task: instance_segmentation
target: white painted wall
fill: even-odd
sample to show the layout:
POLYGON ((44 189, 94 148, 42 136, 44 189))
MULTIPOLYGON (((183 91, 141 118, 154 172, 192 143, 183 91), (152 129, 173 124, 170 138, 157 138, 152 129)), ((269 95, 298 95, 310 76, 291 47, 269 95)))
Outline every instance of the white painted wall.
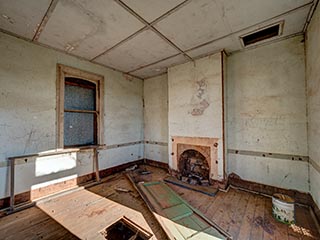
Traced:
POLYGON ((221 179, 223 176, 223 162, 222 109, 222 79, 221 52, 213 55, 191 62, 176 66, 168 69, 169 107, 169 113, 168 117, 169 121, 169 165, 172 166, 172 159, 171 152, 172 145, 171 136, 200 137, 204 137, 219 138, 218 153, 218 176, 210 176, 216 179, 221 179), (201 114, 194 116, 195 109, 199 111, 203 110, 201 114), (207 102, 207 106, 200 103, 205 100, 207 102))
MULTIPOLYGON (((305 84, 305 64, 303 36, 299 36, 254 49, 236 53, 228 57, 227 64, 227 143, 228 149, 243 150, 308 156, 305 84)), ((272 158, 251 156, 228 153, 228 173, 234 172, 244 179, 280 187, 297 189, 308 193, 308 163, 306 162, 272 158)))
POLYGON ((306 37, 306 61, 307 69, 306 67, 307 84, 308 106, 308 135, 309 155, 311 164, 310 165, 310 175, 311 193, 318 206, 320 206, 320 137, 320 43, 320 7, 318 6, 310 24, 308 27, 306 37))
MULTIPOLYGON (((104 143, 108 145, 125 143, 143 140, 143 109, 142 105, 143 89, 143 81, 138 79, 125 77, 122 73, 49 49, 0 33, 0 125, 0 199, 8 195, 8 183, 7 158, 11 156, 38 153, 56 148, 56 63, 63 64, 105 76, 104 91, 104 143)), ((143 143, 109 150, 100 150, 99 159, 100 168, 105 168, 143 158, 143 143)), ((38 178, 35 170, 34 161, 30 160, 25 164, 21 163, 17 168, 16 179, 19 186, 17 193, 30 190, 33 185, 40 184, 51 179, 49 176, 38 178)), ((87 152, 81 157, 77 157, 76 166, 70 170, 67 162, 59 177, 66 177, 74 174, 79 176, 92 172, 91 152, 87 152)))
POLYGON ((168 163, 168 145, 164 146, 164 143, 168 143, 168 82, 167 73, 162 75, 144 80, 144 133, 145 141, 150 142, 145 144, 145 158, 162 162, 168 163), (158 142, 160 144, 154 144, 154 142, 158 142))

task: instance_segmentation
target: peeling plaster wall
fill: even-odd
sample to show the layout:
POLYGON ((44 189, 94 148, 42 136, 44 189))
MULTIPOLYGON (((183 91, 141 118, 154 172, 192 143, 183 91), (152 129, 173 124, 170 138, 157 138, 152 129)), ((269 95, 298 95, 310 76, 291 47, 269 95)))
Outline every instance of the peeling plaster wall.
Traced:
POLYGON ((228 57, 227 66, 227 123, 228 173, 234 172, 244 179, 275 186, 308 192, 308 162, 293 160, 291 156, 298 155, 295 159, 299 159, 299 156, 308 156, 305 84, 305 62, 303 36, 299 36, 289 39, 246 51, 236 53, 228 57), (285 158, 268 157, 237 154, 234 152, 242 150, 255 152, 278 153, 285 154, 285 158))
POLYGON ((144 126, 145 148, 145 158, 162 162, 168 163, 168 81, 167 74, 162 75, 144 80, 144 126))
POLYGON ((314 14, 310 24, 307 30, 306 39, 306 67, 307 85, 308 107, 308 140, 310 163, 310 177, 311 193, 316 203, 320 206, 320 147, 319 149, 320 143, 320 43, 320 9, 319 4, 314 14))
MULTIPOLYGON (((0 50, 1 54, 0 69, 0 190, 0 199, 8 195, 8 183, 7 158, 12 156, 36 153, 56 148, 56 64, 59 63, 102 75, 105 77, 104 81, 104 144, 109 145, 128 143, 138 141, 143 141, 143 108, 142 104, 143 90, 143 81, 133 78, 125 78, 122 73, 49 49, 0 33, 0 50)), ((101 169, 119 165, 123 163, 143 158, 143 143, 99 151, 99 164, 101 169)), ((18 188, 16 193, 27 191, 37 184, 41 184, 47 180, 51 180, 51 176, 36 178, 34 161, 30 160, 27 164, 18 165, 16 175, 18 188)), ((83 153, 77 157, 76 166, 71 170, 62 169, 61 177, 67 177, 71 174, 78 176, 93 172, 91 151, 83 153)))
POLYGON ((199 59, 195 61, 176 66, 168 69, 169 105, 169 113, 168 117, 169 121, 169 164, 172 168, 172 157, 170 153, 172 152, 172 145, 171 136, 198 137, 204 137, 219 138, 218 145, 218 176, 210 176, 216 179, 223 179, 223 161, 222 110, 222 63, 221 52, 213 55, 199 59))

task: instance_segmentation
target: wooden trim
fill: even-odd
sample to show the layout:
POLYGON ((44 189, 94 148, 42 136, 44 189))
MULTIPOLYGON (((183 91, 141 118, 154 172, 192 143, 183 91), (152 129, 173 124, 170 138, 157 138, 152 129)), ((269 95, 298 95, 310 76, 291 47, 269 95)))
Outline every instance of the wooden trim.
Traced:
POLYGON ((144 159, 141 159, 126 163, 116 166, 102 170, 99 171, 100 175, 101 178, 106 177, 110 175, 114 174, 118 172, 124 171, 125 169, 130 167, 134 165, 139 165, 144 164, 144 159))
POLYGON ((97 114, 98 115, 99 114, 98 111, 90 110, 79 110, 65 109, 64 112, 80 113, 86 113, 97 114))
POLYGON ((225 131, 225 83, 224 85, 225 77, 225 66, 224 62, 225 60, 225 56, 223 51, 220 52, 221 56, 221 82, 222 100, 222 146, 222 151, 223 157, 222 155, 223 167, 223 179, 226 179, 226 171, 227 173, 226 166, 226 152, 225 141, 226 143, 225 136, 226 136, 225 131))
POLYGON ((166 163, 154 160, 149 159, 145 159, 145 163, 148 165, 156 167, 167 170, 169 170, 169 166, 168 163, 166 163))
POLYGON ((316 203, 312 197, 312 202, 311 206, 310 206, 312 210, 315 215, 315 217, 319 224, 320 222, 320 211, 319 207, 316 203))
POLYGON ((291 197, 295 200, 296 203, 299 203, 305 205, 311 206, 313 205, 313 201, 312 196, 308 193, 307 193, 292 189, 286 189, 277 187, 254 182, 242 179, 237 175, 233 173, 231 173, 228 177, 228 183, 233 186, 255 192, 271 196, 276 193, 280 193, 285 194, 291 197))
MULTIPOLYGON (((72 77, 82 79, 94 83, 96 86, 96 111, 87 111, 85 112, 96 113, 97 117, 97 145, 102 145, 104 141, 103 140, 103 136, 104 136, 103 132, 104 100, 103 98, 104 94, 104 76, 89 72, 85 71, 75 68, 60 64, 57 64, 57 125, 57 139, 56 148, 64 148, 64 142, 63 138, 64 134, 64 93, 65 77, 72 77)), ((76 112, 76 110, 66 110, 71 111, 76 112)))

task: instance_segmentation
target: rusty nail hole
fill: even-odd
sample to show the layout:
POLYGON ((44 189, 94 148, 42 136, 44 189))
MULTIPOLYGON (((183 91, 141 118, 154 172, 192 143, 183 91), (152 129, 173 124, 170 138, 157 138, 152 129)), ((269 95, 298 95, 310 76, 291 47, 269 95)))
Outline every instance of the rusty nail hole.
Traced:
POLYGON ((172 138, 173 143, 174 141, 174 139, 172 138))
POLYGON ((26 162, 29 160, 27 158, 23 160, 26 162))
POLYGON ((265 157, 265 154, 261 155, 264 157, 265 157))
POLYGON ((218 164, 218 161, 216 161, 216 164, 218 164))
POLYGON ((303 159, 299 157, 300 162, 301 160, 303 159))
POLYGON ((172 151, 171 155, 173 156, 174 154, 172 151))
POLYGON ((214 147, 217 147, 218 145, 218 143, 214 143, 214 147))
POLYGON ((234 152, 237 154, 240 152, 237 150, 234 152))
POLYGON ((292 160, 294 160, 294 157, 292 157, 292 160))

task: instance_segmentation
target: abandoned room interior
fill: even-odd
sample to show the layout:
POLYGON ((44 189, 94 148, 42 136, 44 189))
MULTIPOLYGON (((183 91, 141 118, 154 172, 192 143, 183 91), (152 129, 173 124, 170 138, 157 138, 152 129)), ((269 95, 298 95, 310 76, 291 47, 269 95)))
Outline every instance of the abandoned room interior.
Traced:
POLYGON ((177 239, 251 239, 320 239, 320 8, 317 0, 102 0, 0 0, 0 239, 105 239, 114 240, 177 239))

